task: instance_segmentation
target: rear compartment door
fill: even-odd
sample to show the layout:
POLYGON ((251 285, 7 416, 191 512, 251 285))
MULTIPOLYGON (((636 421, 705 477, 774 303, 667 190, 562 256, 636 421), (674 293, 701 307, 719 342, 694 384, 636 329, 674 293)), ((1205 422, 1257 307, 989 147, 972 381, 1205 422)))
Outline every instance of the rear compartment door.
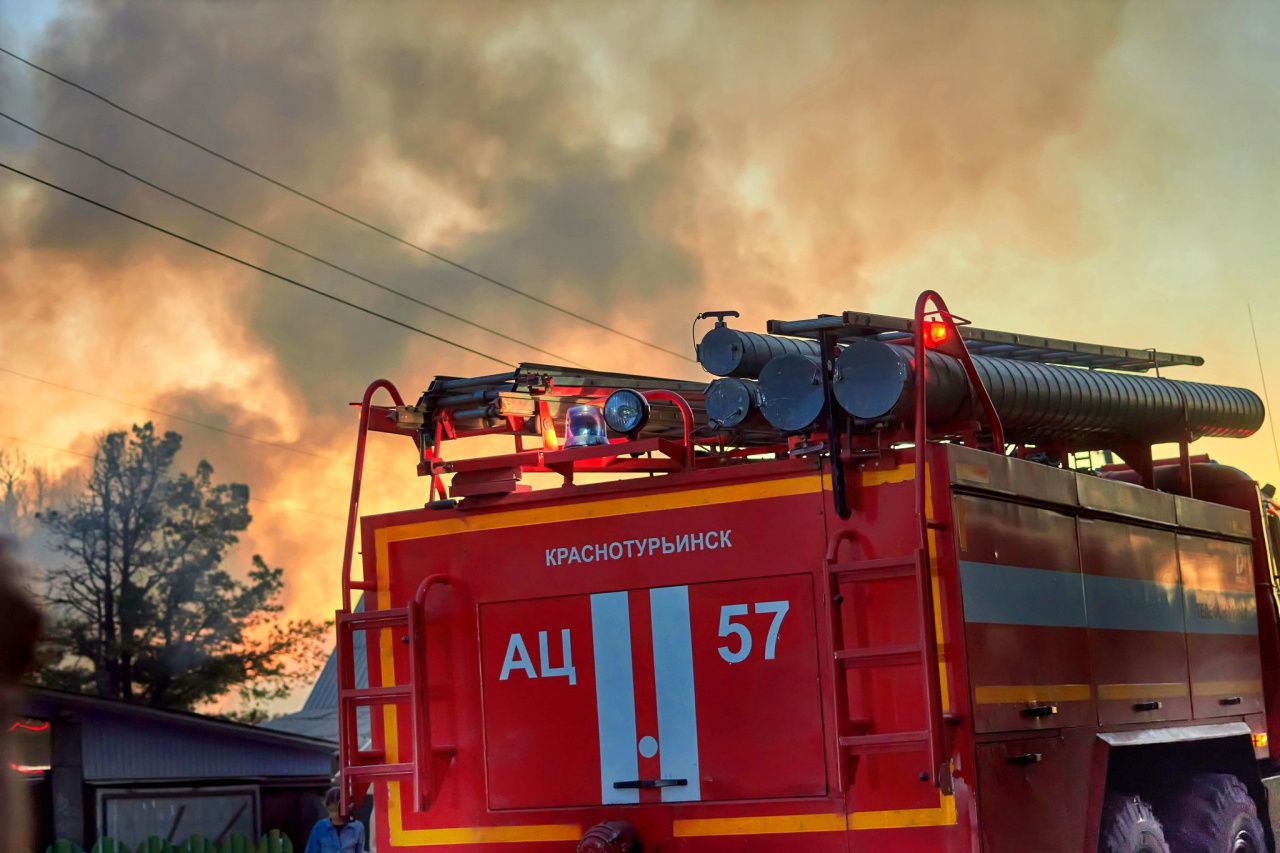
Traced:
POLYGON ((978 803, 983 853, 1075 853, 1084 847, 1085 825, 1083 818, 1088 806, 1088 786, 1081 781, 1089 774, 1090 740, 1086 738, 1039 737, 981 744, 976 747, 978 779, 981 792, 978 803))
POLYGON ((955 499, 957 539, 975 727, 979 732, 989 732, 1061 728, 1091 724, 1096 718, 1090 671, 1085 597, 1074 518, 1066 514, 1032 506, 959 494, 955 499))
POLYGON ((490 807, 497 809, 816 796, 827 793, 815 623, 813 576, 808 573, 483 604, 480 615, 485 737, 490 807))
POLYGON ((1247 544, 1179 533, 1177 540, 1183 586, 1193 712, 1196 718, 1257 713, 1264 709, 1257 630, 1256 595, 1253 583, 1251 547, 1247 544))
POLYGON ((1118 521, 1082 518, 1078 522, 1092 669, 1101 725, 1187 719, 1191 717, 1187 640, 1184 630, 1184 604, 1175 533, 1118 521))

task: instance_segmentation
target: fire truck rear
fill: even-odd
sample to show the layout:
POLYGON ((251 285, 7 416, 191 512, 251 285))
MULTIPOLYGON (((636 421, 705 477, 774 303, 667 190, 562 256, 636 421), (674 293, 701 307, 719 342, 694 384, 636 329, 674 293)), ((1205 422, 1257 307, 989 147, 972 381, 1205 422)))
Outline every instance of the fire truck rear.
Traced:
POLYGON ((734 329, 721 311, 697 350, 711 384, 527 364, 495 377, 440 377, 410 406, 387 381, 374 382, 363 398, 338 630, 343 807, 373 794, 377 849, 484 851, 1077 851, 1206 853, 1273 850, 1263 781, 1280 716, 1274 490, 1188 449, 1199 436, 1248 436, 1263 424, 1263 403, 1249 390, 1161 378, 1162 369, 1201 364, 1201 358, 982 330, 951 314, 936 293, 924 293, 909 319, 853 312, 769 324, 768 335, 734 329), (367 431, 407 435, 430 492, 424 507, 356 520, 367 431), (509 451, 462 459, 447 447, 510 441, 509 451), (1153 459, 1158 444, 1177 445, 1174 459, 1153 459), (351 569, 356 534, 363 567, 351 569))

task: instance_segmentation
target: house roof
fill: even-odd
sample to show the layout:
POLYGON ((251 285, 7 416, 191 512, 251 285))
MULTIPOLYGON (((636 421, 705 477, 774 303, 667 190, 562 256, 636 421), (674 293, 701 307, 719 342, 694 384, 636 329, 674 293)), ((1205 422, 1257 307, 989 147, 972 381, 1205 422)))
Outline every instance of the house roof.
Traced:
POLYGON ((37 688, 26 693, 24 713, 29 716, 54 721, 56 731, 59 724, 78 723, 82 765, 85 781, 195 780, 237 778, 325 778, 332 772, 333 742, 295 732, 272 730, 191 712, 158 708, 94 696, 37 688))
POLYGON ((266 730, 262 727, 180 709, 162 708, 99 696, 36 687, 27 689, 27 709, 31 716, 46 718, 60 710, 81 710, 105 712, 144 721, 181 725, 212 731, 222 732, 232 736, 272 743, 289 744, 303 748, 328 749, 332 745, 321 739, 279 731, 266 730))
MULTIPOLYGON (((263 723, 264 728, 324 739, 336 743, 339 737, 337 664, 335 652, 330 654, 301 710, 263 723)), ((356 631, 353 635, 353 659, 355 683, 356 687, 367 687, 369 683, 366 650, 365 631, 356 631)), ((367 710, 358 715, 359 740, 363 743, 368 740, 367 710)), ((355 607, 356 611, 363 611, 363 596, 355 607)))

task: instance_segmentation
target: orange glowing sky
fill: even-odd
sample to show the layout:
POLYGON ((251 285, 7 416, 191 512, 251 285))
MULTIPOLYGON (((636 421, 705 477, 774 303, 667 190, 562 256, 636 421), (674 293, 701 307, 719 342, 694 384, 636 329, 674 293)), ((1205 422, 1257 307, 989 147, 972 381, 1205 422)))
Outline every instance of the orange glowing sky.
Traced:
MULTIPOLYGON (((1206 367, 1167 374, 1263 390, 1245 305, 1253 303, 1263 361, 1279 396, 1280 244, 1274 234, 1280 172, 1280 7, 1270 3, 648 3, 260 4, 108 2, 35 4, 0 0, 0 43, 264 171, 523 289, 690 355, 689 321, 699 309, 739 308, 743 326, 846 309, 905 314, 921 288, 938 288, 957 312, 986 327, 1206 356, 1206 367)), ((493 373, 497 365, 342 308, 6 174, 0 177, 0 368, 184 416, 319 455, 302 455, 156 416, 186 437, 185 464, 208 457, 218 476, 251 484, 255 519, 236 560, 257 552, 287 569, 289 614, 325 617, 335 608, 354 419, 346 404, 379 375, 415 396, 434 374, 493 373)), ((0 55, 0 109, 254 226, 494 328, 603 368, 692 378, 697 367, 570 320, 367 232, 180 144, 0 55)), ((411 323, 511 360, 541 358, 492 335, 462 327, 198 214, 0 120, 0 159, 411 323)), ((96 434, 150 417, 138 409, 0 371, 0 442, 59 472, 85 460, 50 448, 89 449, 96 434)), ((378 512, 421 502, 407 443, 374 441, 369 478, 365 509, 378 512)), ((1271 432, 1241 441, 1203 441, 1198 447, 1267 481, 1280 481, 1271 432)))

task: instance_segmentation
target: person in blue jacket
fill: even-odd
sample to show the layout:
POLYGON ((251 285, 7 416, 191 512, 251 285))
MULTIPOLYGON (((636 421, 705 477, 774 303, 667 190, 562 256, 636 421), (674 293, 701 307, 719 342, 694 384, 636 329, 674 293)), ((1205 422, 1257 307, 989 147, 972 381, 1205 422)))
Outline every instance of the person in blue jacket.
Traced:
POLYGON ((306 845, 304 853, 362 853, 365 849, 365 829, 361 821, 344 819, 340 813, 340 791, 336 787, 330 789, 325 796, 324 803, 329 816, 320 820, 314 825, 306 845))

